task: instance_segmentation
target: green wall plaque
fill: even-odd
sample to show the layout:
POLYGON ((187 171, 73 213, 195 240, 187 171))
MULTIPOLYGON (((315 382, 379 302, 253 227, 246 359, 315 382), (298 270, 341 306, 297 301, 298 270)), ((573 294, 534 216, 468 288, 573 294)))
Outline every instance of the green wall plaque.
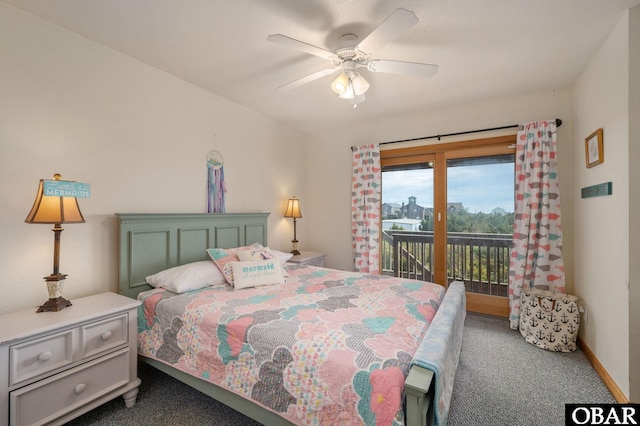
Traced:
POLYGON ((612 182, 606 182, 600 184, 582 188, 581 191, 581 198, 587 198, 600 196, 611 195, 612 193, 612 182))

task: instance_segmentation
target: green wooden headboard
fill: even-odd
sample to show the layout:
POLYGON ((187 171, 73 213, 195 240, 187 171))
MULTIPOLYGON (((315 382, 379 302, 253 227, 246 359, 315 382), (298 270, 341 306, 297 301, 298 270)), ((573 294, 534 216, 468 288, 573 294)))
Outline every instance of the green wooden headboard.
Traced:
POLYGON ((228 248, 252 244, 257 242, 267 246, 267 220, 269 213, 197 214, 135 214, 117 213, 119 228, 119 293, 129 297, 136 298, 138 294, 151 288, 146 282, 146 276, 182 264, 208 259, 206 248, 228 248))

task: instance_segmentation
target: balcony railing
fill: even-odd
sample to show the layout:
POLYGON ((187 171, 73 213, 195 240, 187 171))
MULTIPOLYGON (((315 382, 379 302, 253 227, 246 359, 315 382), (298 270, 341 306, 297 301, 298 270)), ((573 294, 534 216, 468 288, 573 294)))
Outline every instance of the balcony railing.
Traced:
MULTIPOLYGON (((454 280, 463 281, 468 292, 501 296, 507 297, 509 258, 512 234, 489 234, 447 233, 447 273, 448 283, 454 280)), ((383 230, 383 239, 381 249, 382 274, 427 281, 433 281, 433 232, 422 231, 383 230)))

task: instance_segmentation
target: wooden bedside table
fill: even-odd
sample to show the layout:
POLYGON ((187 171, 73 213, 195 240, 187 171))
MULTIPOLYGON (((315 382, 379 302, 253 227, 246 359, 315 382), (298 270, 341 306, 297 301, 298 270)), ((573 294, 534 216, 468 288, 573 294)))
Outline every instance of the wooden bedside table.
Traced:
POLYGON ((139 301, 113 293, 105 293, 72 300, 73 305, 61 311, 36 313, 36 308, 0 315, 0 423, 14 426, 40 424, 62 424, 122 394, 127 407, 134 406, 140 381, 137 377, 137 309, 139 301))
POLYGON ((290 258, 289 261, 290 262, 302 265, 307 265, 314 266, 323 267, 326 255, 325 253, 317 252, 305 251, 301 251, 301 255, 295 255, 290 258))

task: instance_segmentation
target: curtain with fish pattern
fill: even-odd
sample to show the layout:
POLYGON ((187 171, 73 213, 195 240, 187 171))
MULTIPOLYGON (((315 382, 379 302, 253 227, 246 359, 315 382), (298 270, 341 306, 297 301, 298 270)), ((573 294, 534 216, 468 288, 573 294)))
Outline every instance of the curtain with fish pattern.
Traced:
POLYGON ((520 317, 520 294, 523 289, 537 288, 565 292, 565 272, 562 257, 562 238, 560 214, 560 199, 557 170, 556 133, 556 120, 530 122, 518 127, 515 172, 516 178, 514 232, 510 254, 509 289, 510 327, 518 330, 520 317))
POLYGON ((363 273, 379 273, 380 263, 380 229, 382 188, 381 187, 382 176, 380 162, 380 152, 378 143, 352 147, 352 203, 351 207, 352 215, 352 244, 354 260, 354 270, 363 273))

